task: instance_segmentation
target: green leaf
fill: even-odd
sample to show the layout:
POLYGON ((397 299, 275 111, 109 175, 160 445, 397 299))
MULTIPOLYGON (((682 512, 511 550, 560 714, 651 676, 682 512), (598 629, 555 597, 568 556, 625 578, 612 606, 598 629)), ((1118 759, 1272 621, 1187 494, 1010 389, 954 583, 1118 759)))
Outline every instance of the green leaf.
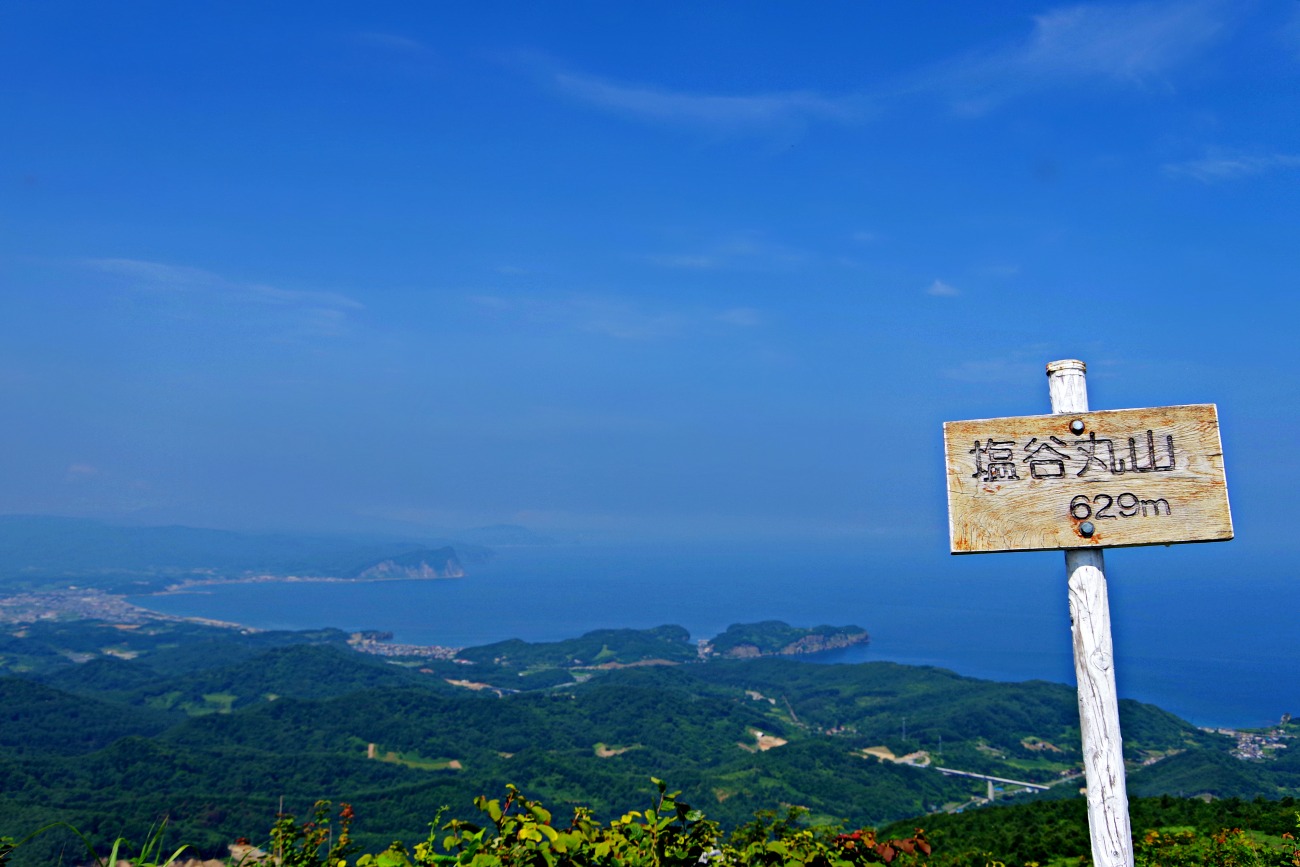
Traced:
POLYGON ((405 853, 396 851, 389 850, 379 853, 376 857, 374 863, 377 867, 411 867, 411 862, 405 853))
POLYGON ((173 864, 185 849, 189 848, 188 844, 179 847, 160 867, 168 867, 173 864))

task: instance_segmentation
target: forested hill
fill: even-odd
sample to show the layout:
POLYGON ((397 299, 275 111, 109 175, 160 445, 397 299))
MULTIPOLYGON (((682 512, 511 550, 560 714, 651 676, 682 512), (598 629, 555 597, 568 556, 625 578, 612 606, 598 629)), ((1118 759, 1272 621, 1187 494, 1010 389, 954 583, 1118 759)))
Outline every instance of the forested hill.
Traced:
POLYGON ((807 629, 796 628, 780 621, 765 621, 757 624, 732 624, 724 633, 705 643, 702 651, 704 655, 714 654, 730 658, 749 658, 774 655, 794 655, 819 652, 867 643, 869 634, 858 626, 839 627, 823 625, 807 629))
MULTIPOLYGON (((980 804, 987 794, 984 781, 941 774, 939 766, 1052 786, 1046 797, 1077 797, 1080 757, 1074 689, 1044 682, 1007 684, 962 677, 946 670, 890 664, 812 665, 784 658, 699 660, 676 649, 689 647, 678 628, 599 631, 559 648, 523 644, 464 651, 458 660, 357 655, 341 632, 249 633, 176 623, 155 623, 127 629, 108 623, 31 623, 0 635, 5 726, 0 745, 0 836, 20 833, 60 819, 101 835, 147 826, 166 813, 178 835, 216 854, 234 837, 262 834, 280 803, 301 816, 318 797, 352 802, 361 818, 355 830, 365 842, 424 839, 427 824, 444 804, 469 813, 473 797, 515 783, 560 811, 585 803, 605 818, 644 807, 648 777, 666 778, 711 817, 735 828, 759 809, 798 803, 817 820, 868 824, 980 804)), ((1124 701, 1121 710, 1132 792, 1276 797, 1300 791, 1300 750, 1272 749, 1265 760, 1243 761, 1230 754, 1234 740, 1207 733, 1153 706, 1124 701)), ((999 798, 1024 799, 1011 786, 999 798)))
MULTIPOLYGON (((617 629, 595 630, 577 638, 553 642, 531 643, 516 639, 458 651, 457 658, 488 667, 525 675, 543 670, 623 667, 630 665, 677 664, 713 658, 750 658, 775 655, 793 656, 866 643, 868 639, 867 631, 855 626, 838 627, 824 625, 810 628, 798 627, 776 620, 752 624, 733 624, 711 641, 692 642, 689 632, 681 626, 667 625, 649 629, 617 629)), ((492 682, 504 688, 519 687, 507 677, 504 682, 492 682)))

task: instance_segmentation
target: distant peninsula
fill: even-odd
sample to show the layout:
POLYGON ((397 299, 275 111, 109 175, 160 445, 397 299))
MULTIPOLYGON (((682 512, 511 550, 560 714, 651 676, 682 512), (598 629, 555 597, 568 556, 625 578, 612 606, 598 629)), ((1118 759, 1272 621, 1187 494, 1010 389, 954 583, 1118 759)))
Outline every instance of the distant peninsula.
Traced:
POLYGON ((390 557, 363 567, 352 576, 360 580, 401 579, 414 579, 421 580, 465 577, 465 572, 455 550, 449 546, 435 549, 423 548, 390 557))
POLYGON ((704 661, 807 654, 868 643, 868 632, 856 626, 795 627, 781 621, 771 620, 750 624, 734 624, 716 638, 692 643, 689 631, 678 625, 666 625, 648 629, 605 629, 592 631, 574 639, 535 643, 514 639, 469 648, 429 647, 390 643, 391 633, 366 632, 354 634, 349 644, 360 652, 391 657, 418 657, 444 659, 463 665, 481 666, 474 685, 480 688, 520 690, 544 681, 551 686, 590 676, 586 672, 633 667, 668 666, 704 661), (549 671, 545 679, 537 675, 549 671))
POLYGON ((725 631, 710 641, 700 642, 700 655, 704 657, 713 656, 728 658, 752 658, 768 656, 787 656, 814 653, 868 643, 869 636, 865 629, 853 625, 839 627, 824 625, 807 628, 794 627, 781 621, 770 620, 752 624, 733 624, 725 631))
MULTIPOLYGON (((248 533, 177 526, 159 527, 118 526, 87 519, 34 516, 0 515, 0 593, 60 592, 70 587, 91 588, 110 594, 135 596, 162 591, 184 591, 211 584, 317 581, 330 582, 360 580, 417 580, 457 578, 466 575, 465 563, 487 560, 491 552, 477 544, 441 538, 405 539, 376 536, 291 533, 248 533)), ((529 538, 523 528, 485 528, 483 533, 514 534, 512 538, 529 538)))

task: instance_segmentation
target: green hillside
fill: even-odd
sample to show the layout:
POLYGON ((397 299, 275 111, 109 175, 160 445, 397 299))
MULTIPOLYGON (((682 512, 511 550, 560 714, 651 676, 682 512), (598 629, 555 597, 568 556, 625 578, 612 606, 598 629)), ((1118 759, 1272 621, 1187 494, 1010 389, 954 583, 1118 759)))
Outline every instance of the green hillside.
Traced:
POLYGON ((278 647, 330 645, 341 648, 348 647, 348 634, 334 629, 299 631, 244 631, 180 621, 158 620, 141 624, 123 624, 94 620, 42 620, 31 624, 0 624, 0 673, 47 678, 68 678, 67 683, 83 683, 88 690, 96 691, 102 686, 96 683, 97 678, 139 678, 127 673, 127 665, 152 674, 181 674, 236 664, 278 647), (107 666, 120 661, 123 665, 107 666))
POLYGON ((136 735, 150 736, 160 734, 176 721, 164 714, 141 707, 75 696, 36 682, 13 678, 0 678, 0 756, 11 757, 82 755, 102 749, 125 737, 136 735))
MULTIPOLYGON (((959 676, 947 670, 883 663, 812 665, 787 658, 701 659, 681 627, 599 631, 565 642, 536 645, 512 642, 464 651, 458 660, 379 658, 350 650, 342 632, 250 633, 175 622, 126 630, 84 622, 32 625, 0 635, 11 676, 0 680, 6 724, 0 737, 0 837, 65 819, 103 839, 169 815, 176 834, 215 854, 234 837, 259 835, 280 806, 303 815, 319 797, 356 805, 358 839, 380 847, 392 839, 420 840, 441 806, 471 819, 473 797, 517 783, 561 813, 583 804, 604 820, 644 806, 649 777, 669 778, 686 800, 729 829, 746 824, 756 811, 798 804, 813 822, 871 825, 984 803, 986 783, 940 773, 940 766, 1052 786, 1040 796, 1007 785, 997 800, 1078 803, 1080 759, 1075 690, 1047 682, 997 683, 959 676)), ((1275 749, 1269 759, 1244 761, 1230 754, 1233 739, 1204 732, 1154 706, 1125 701, 1121 708, 1132 793, 1276 798, 1300 793, 1300 750, 1275 749)))
POLYGON ((130 702, 160 709, 177 708, 191 714, 227 712, 254 704, 284 698, 324 698, 340 696, 375 687, 410 685, 417 676, 413 672, 331 645, 300 645, 275 648, 235 664, 157 679, 123 696, 130 702))
POLYGON ((757 624, 732 624, 725 631, 708 642, 710 652, 726 657, 742 658, 814 651, 865 643, 868 638, 866 631, 856 626, 839 627, 824 625, 811 628, 794 627, 781 621, 765 621, 757 624))
POLYGON ((690 642, 690 632, 679 626, 664 626, 645 630, 622 629, 596 630, 575 639, 543 643, 529 643, 515 639, 462 650, 457 658, 481 665, 498 667, 516 673, 548 668, 592 668, 642 664, 649 662, 690 662, 698 657, 696 646, 690 642))

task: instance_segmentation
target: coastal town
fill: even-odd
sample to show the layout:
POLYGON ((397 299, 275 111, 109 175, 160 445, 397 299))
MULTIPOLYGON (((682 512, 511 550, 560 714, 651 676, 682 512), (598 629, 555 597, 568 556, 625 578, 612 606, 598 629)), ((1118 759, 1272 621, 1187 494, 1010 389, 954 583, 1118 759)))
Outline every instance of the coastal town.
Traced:
POLYGON ((0 598, 0 624, 19 624, 63 620, 98 620, 118 624, 141 624, 151 621, 181 621, 239 628, 244 628, 236 624, 204 618, 180 617, 168 615, 132 604, 123 596, 92 588, 70 586, 65 589, 22 593, 0 598))
POLYGON ((351 634, 348 643, 353 649, 359 652, 384 657, 419 657, 454 661, 462 648, 433 645, 420 645, 391 642, 392 632, 382 632, 364 631, 351 634))
POLYGON ((1283 713, 1278 725, 1260 729, 1206 728, 1202 730, 1231 737, 1236 740, 1236 745, 1231 753, 1234 757, 1244 760, 1263 760, 1276 758, 1278 750, 1288 749, 1288 745, 1285 741, 1296 737, 1285 729, 1292 719, 1291 713, 1283 713))
MULTIPOLYGON (((123 626, 137 626, 152 622, 187 623, 238 630, 247 634, 262 631, 242 624, 208 618, 170 615, 131 603, 123 596, 92 588, 70 586, 66 589, 20 593, 0 598, 0 626, 8 625, 15 626, 47 621, 93 620, 123 626)), ((357 652, 384 657, 417 657, 453 660, 461 648, 436 645, 420 645, 391 642, 392 634, 388 632, 362 631, 350 634, 347 644, 357 652)))

